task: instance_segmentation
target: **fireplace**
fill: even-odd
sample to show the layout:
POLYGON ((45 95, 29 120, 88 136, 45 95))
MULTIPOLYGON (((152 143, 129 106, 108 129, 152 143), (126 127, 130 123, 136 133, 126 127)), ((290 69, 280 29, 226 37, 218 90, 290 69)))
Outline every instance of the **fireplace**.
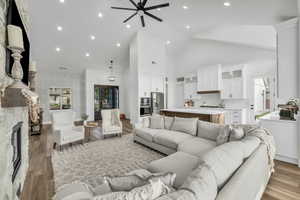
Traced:
POLYGON ((13 147, 13 158, 12 160, 13 164, 13 168, 12 181, 13 183, 21 165, 22 156, 21 155, 22 153, 21 148, 22 144, 21 137, 22 139, 21 134, 22 126, 23 122, 18 122, 13 128, 12 132, 11 143, 13 147))

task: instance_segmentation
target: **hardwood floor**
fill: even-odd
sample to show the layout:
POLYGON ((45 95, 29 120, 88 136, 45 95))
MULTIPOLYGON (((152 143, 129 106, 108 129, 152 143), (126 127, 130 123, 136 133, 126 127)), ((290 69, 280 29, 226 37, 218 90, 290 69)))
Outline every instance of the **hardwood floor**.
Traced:
MULTIPOLYGON (((23 190, 21 197, 21 200, 50 200, 54 193, 54 187, 53 170, 51 160, 51 154, 53 146, 50 127, 45 125, 43 128, 43 134, 40 136, 30 136, 29 169, 25 182, 23 190)), ((300 169, 296 166, 287 163, 276 161, 275 172, 272 176, 264 194, 261 200, 300 200, 300 169)), ((123 121, 124 127, 124 132, 127 133, 131 132, 131 126, 127 123, 123 121)))

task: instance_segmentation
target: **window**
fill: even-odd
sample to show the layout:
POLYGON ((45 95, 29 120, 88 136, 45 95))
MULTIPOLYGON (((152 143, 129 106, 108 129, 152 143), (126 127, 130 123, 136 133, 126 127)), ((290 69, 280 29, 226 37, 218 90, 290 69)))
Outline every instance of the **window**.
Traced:
POLYGON ((52 110, 67 110, 72 108, 72 90, 69 88, 50 88, 49 91, 49 109, 52 110))

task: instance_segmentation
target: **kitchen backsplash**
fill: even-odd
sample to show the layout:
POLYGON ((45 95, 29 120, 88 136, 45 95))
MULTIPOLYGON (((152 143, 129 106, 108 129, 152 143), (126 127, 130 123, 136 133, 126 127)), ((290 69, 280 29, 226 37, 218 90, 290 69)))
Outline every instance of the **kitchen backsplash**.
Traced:
POLYGON ((193 99, 195 108, 196 107, 200 107, 202 105, 220 105, 221 103, 225 105, 225 107, 232 108, 239 108, 239 109, 243 108, 247 108, 249 105, 249 104, 248 100, 221 100, 221 98, 220 94, 216 93, 217 94, 206 94, 198 95, 198 97, 197 99, 193 99))

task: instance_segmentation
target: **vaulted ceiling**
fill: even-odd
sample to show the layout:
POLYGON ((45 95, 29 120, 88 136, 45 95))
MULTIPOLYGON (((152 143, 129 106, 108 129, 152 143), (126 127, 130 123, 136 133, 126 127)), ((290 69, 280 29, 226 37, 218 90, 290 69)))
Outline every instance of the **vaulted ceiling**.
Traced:
MULTIPOLYGON (((132 4, 127 0, 33 0, 29 0, 31 20, 32 22, 31 37, 32 58, 38 61, 38 67, 42 70, 52 70, 57 71, 61 67, 66 67, 70 70, 80 72, 87 68, 100 68, 107 67, 110 59, 114 59, 118 66, 124 67, 128 66, 129 50, 129 45, 131 40, 136 32, 142 29, 140 21, 138 17, 134 18, 125 25, 121 22, 133 13, 131 11, 113 10, 109 7, 113 6, 132 7, 132 4), (62 27, 61 31, 57 30, 58 25, 62 27), (100 12, 103 17, 98 17, 100 12), (95 36, 94 41, 90 36, 95 36), (88 52, 89 56, 85 56, 88 52)), ((170 41, 170 44, 166 44, 169 53, 179 52, 181 48, 189 38, 195 37, 221 26, 235 26, 246 25, 248 26, 273 25, 297 15, 297 0, 229 0, 231 6, 227 7, 223 5, 226 0, 148 0, 148 4, 152 5, 169 2, 170 7, 152 11, 152 13, 162 18, 164 22, 160 23, 146 16, 146 30, 166 41, 170 41), (186 29, 187 25, 191 29, 186 29)))

